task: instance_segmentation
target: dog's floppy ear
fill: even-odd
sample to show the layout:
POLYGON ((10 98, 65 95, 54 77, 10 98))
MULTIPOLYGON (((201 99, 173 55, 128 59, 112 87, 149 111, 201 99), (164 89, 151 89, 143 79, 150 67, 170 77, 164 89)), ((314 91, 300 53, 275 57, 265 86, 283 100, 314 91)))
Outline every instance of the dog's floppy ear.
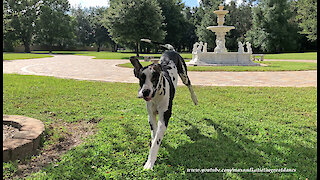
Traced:
POLYGON ((142 67, 143 67, 140 63, 138 59, 134 56, 132 56, 131 58, 130 56, 130 60, 131 64, 134 66, 134 73, 135 77, 139 78, 139 72, 142 67))

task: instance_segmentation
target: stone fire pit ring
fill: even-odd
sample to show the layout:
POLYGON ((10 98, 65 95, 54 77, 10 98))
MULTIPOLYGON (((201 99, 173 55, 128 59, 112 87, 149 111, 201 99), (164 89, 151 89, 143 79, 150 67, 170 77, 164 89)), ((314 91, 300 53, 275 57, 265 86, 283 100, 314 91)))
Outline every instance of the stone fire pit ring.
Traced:
POLYGON ((3 141, 3 161, 6 162, 12 160, 22 159, 26 156, 35 154, 38 147, 39 147, 41 135, 43 135, 45 128, 44 124, 39 120, 23 116, 15 115, 3 115, 3 125, 8 125, 18 129, 19 130, 13 136, 13 137, 7 140, 3 141))

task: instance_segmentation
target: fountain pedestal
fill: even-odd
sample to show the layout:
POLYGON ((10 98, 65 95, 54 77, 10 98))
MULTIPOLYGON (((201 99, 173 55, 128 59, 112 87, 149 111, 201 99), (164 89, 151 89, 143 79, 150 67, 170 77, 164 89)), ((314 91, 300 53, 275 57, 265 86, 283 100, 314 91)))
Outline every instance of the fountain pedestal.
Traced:
POLYGON ((228 52, 225 46, 225 37, 226 33, 235 28, 234 26, 224 26, 225 16, 229 11, 223 10, 224 6, 220 5, 218 10, 213 12, 218 16, 217 18, 218 26, 210 26, 206 29, 213 31, 216 35, 216 47, 214 48, 214 52, 207 52, 207 49, 203 49, 201 52, 203 42, 195 43, 194 48, 192 54, 192 60, 186 64, 189 65, 198 66, 228 66, 226 65, 233 66, 258 66, 261 64, 255 63, 251 60, 252 51, 250 42, 246 42, 247 48, 247 52, 243 52, 243 44, 239 41, 239 52, 228 52))

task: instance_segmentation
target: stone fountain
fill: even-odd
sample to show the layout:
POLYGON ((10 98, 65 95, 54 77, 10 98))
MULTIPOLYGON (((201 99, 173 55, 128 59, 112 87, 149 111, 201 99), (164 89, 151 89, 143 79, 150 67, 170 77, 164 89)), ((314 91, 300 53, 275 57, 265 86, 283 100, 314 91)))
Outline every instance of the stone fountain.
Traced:
POLYGON ((238 42, 238 52, 228 52, 225 46, 225 37, 226 33, 235 28, 234 26, 224 26, 225 16, 230 11, 223 10, 224 6, 219 4, 219 10, 214 11, 215 14, 217 14, 217 18, 218 26, 210 26, 206 29, 213 31, 216 35, 216 47, 214 48, 214 52, 207 52, 207 43, 200 42, 196 42, 193 47, 192 58, 191 62, 186 63, 189 65, 198 66, 258 66, 261 64, 255 63, 251 60, 252 51, 250 42, 246 42, 247 52, 244 51, 244 45, 242 42, 238 42))

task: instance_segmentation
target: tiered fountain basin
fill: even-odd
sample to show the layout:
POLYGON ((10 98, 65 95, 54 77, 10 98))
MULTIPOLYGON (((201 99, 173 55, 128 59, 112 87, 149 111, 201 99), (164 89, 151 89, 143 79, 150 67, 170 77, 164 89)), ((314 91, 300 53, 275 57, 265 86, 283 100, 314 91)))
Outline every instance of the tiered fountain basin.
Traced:
POLYGON ((228 32, 232 29, 236 29, 235 28, 234 26, 211 26, 207 27, 207 29, 212 31, 215 32, 228 32))
POLYGON ((186 64, 193 66, 241 66, 260 66, 260 64, 256 63, 254 63, 251 59, 251 54, 246 53, 230 52, 221 53, 211 52, 207 52, 205 53, 197 53, 198 59, 199 60, 195 63, 191 61, 186 64))

